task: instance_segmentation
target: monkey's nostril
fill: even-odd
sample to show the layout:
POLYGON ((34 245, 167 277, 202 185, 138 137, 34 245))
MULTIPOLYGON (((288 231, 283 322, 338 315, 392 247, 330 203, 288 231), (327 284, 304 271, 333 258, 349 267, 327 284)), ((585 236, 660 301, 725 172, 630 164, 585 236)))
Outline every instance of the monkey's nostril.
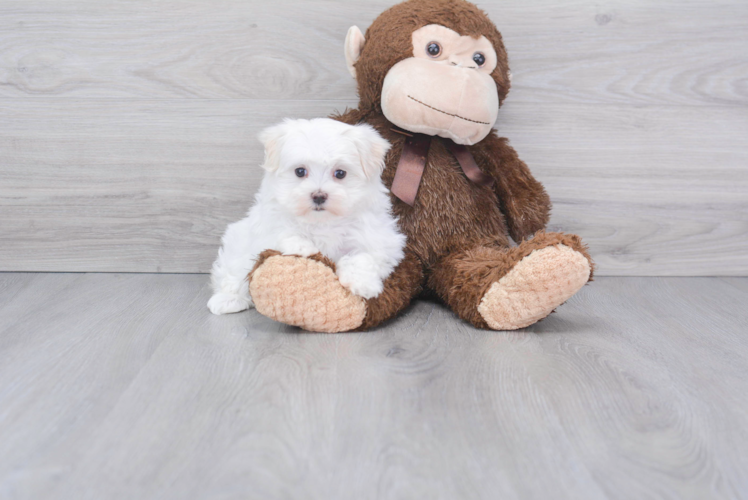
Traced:
POLYGON ((313 202, 317 205, 321 205, 327 200, 328 196, 327 194, 323 193, 314 193, 313 192, 312 197, 313 202))

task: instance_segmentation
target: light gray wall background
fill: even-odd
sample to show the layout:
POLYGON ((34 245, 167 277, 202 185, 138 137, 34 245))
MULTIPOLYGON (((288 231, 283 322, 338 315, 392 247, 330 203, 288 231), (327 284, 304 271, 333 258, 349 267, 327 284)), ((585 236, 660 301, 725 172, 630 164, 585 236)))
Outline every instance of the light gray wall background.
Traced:
MULTIPOLYGON (((208 272, 225 225, 243 215, 259 182, 262 152, 255 134, 283 117, 320 117, 356 104, 355 84, 346 71, 341 43, 350 24, 364 28, 392 2, 383 0, 308 1, 204 0, 0 0, 0 271, 208 272)), ((551 229, 578 233, 589 243, 602 275, 748 275, 748 3, 744 1, 566 1, 479 0, 504 35, 514 76, 513 88, 496 124, 547 188, 554 202, 551 229)))

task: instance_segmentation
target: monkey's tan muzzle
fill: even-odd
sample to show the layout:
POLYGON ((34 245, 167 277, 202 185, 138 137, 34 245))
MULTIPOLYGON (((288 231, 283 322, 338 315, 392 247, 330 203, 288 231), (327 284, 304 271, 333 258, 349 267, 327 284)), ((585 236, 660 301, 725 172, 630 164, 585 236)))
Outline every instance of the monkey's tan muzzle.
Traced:
POLYGON ((448 138, 459 144, 472 145, 486 137, 495 124, 498 115, 499 103, 496 84, 490 75, 471 68, 452 65, 445 61, 436 62, 418 58, 409 58, 395 64, 384 79, 381 104, 385 117, 397 126, 409 131, 448 138))

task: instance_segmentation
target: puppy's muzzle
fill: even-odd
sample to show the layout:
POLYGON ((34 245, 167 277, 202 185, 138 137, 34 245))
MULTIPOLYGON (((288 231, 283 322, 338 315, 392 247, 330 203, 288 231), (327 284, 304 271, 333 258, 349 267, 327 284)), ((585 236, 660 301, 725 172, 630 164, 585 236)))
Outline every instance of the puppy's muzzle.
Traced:
POLYGON ((328 195, 327 194, 320 191, 318 191, 311 194, 312 199, 315 205, 315 210, 319 210, 326 201, 328 197, 328 195))

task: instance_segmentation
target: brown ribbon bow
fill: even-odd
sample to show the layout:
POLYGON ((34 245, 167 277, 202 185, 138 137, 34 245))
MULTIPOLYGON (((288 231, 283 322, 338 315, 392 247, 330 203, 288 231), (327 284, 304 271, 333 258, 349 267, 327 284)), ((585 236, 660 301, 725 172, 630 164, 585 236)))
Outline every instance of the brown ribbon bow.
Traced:
MULTIPOLYGON (((400 159, 398 164, 391 188, 391 192, 401 200, 413 207, 425 166, 432 137, 424 134, 407 134, 400 159)), ((480 170, 471 153, 464 145, 460 145, 448 139, 444 139, 448 148, 455 157, 467 178, 479 186, 490 186, 494 183, 492 178, 480 170)))

